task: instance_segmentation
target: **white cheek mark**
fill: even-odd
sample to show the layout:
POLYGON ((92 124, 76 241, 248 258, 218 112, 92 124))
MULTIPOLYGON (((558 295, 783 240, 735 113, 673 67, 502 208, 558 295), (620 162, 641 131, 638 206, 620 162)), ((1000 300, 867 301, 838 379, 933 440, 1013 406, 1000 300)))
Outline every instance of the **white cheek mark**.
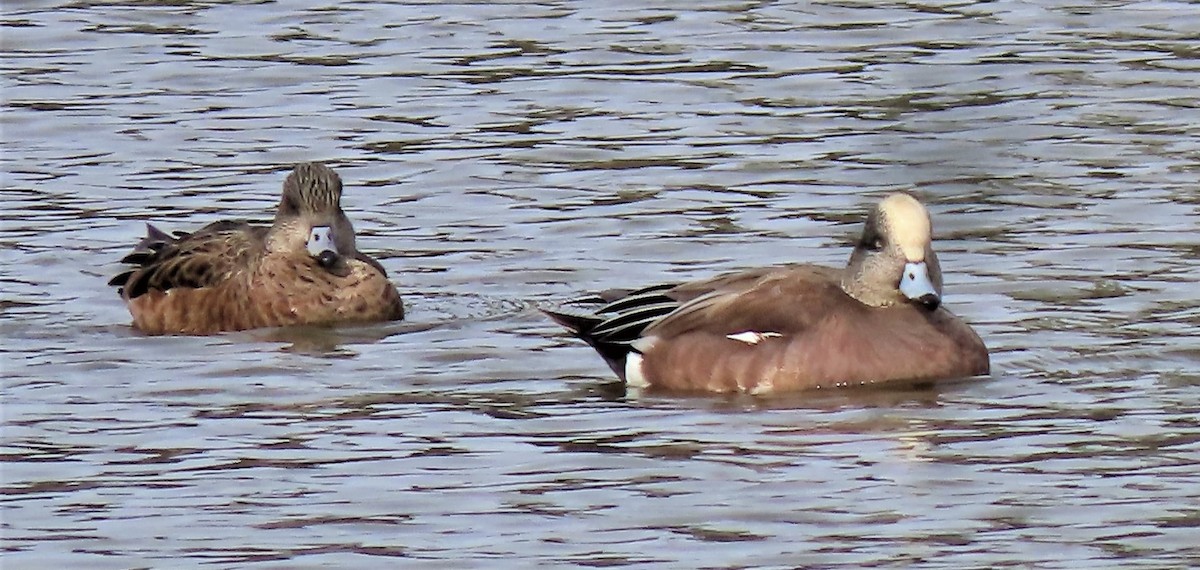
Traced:
POLYGON ((782 334, 774 332, 745 331, 745 332, 727 335, 727 338, 752 345, 756 345, 766 339, 782 337, 782 334))

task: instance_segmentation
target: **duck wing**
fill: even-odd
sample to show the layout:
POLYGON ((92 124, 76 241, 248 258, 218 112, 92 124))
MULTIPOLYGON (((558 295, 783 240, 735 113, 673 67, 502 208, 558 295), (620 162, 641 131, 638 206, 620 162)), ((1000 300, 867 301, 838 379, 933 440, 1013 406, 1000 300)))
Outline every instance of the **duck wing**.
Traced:
POLYGON ((109 285, 118 287, 123 298, 133 299, 151 290, 166 291, 175 288, 199 288, 214 285, 230 278, 237 273, 249 267, 265 250, 265 238, 269 228, 250 224, 244 221, 222 220, 208 225, 193 233, 179 232, 170 235, 151 225, 147 224, 147 235, 122 262, 136 266, 119 274, 109 281, 109 285))

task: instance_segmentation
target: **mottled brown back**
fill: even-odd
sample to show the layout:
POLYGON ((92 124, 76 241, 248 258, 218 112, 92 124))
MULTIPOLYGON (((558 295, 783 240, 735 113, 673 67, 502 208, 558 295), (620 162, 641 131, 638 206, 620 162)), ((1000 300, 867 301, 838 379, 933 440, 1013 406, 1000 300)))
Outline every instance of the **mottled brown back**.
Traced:
POLYGON ((273 326, 398 320, 404 315, 401 299, 380 263, 356 250, 352 226, 340 208, 341 180, 331 169, 316 163, 298 164, 286 180, 274 223, 269 228, 238 221, 217 221, 194 233, 171 236, 149 225, 147 237, 122 261, 136 265, 110 280, 127 302, 136 327, 146 332, 199 334, 273 326), (305 241, 313 226, 332 226, 339 256, 331 263, 323 265, 307 251, 305 241))

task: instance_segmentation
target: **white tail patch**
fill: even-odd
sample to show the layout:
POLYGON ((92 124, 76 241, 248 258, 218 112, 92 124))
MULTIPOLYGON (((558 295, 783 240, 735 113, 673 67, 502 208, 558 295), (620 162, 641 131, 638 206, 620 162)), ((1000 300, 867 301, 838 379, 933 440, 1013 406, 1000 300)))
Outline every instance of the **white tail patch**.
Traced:
POLYGON ((631 352, 626 355, 625 370, 625 381, 627 386, 637 388, 644 388, 649 386, 642 369, 643 358, 641 354, 636 352, 631 352))
POLYGON ((755 345, 766 339, 782 337, 782 334, 774 332, 745 331, 745 332, 727 335, 727 338, 746 343, 746 344, 755 345))
POLYGON ((651 386, 645 375, 643 368, 643 352, 649 349, 657 341, 657 337, 651 336, 639 338, 632 343, 630 352, 626 355, 625 368, 625 382, 628 387, 639 388, 645 388, 651 386))

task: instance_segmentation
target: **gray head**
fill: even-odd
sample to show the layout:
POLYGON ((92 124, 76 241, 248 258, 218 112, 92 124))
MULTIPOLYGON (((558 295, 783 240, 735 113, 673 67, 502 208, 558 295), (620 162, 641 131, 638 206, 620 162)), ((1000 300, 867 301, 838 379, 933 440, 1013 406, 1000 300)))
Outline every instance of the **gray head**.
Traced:
POLYGON ((353 226, 340 207, 342 181, 336 172, 320 163, 301 163, 296 165, 284 183, 282 196, 278 206, 268 248, 295 251, 305 250, 326 269, 341 265, 344 257, 352 256, 357 252, 353 226))
POLYGON ((937 257, 931 246, 932 228, 928 212, 916 198, 906 193, 894 193, 884 198, 869 214, 862 234, 844 272, 841 284, 844 291, 866 305, 879 307, 905 302, 917 303, 934 310, 940 305, 942 292, 942 277, 937 257))

